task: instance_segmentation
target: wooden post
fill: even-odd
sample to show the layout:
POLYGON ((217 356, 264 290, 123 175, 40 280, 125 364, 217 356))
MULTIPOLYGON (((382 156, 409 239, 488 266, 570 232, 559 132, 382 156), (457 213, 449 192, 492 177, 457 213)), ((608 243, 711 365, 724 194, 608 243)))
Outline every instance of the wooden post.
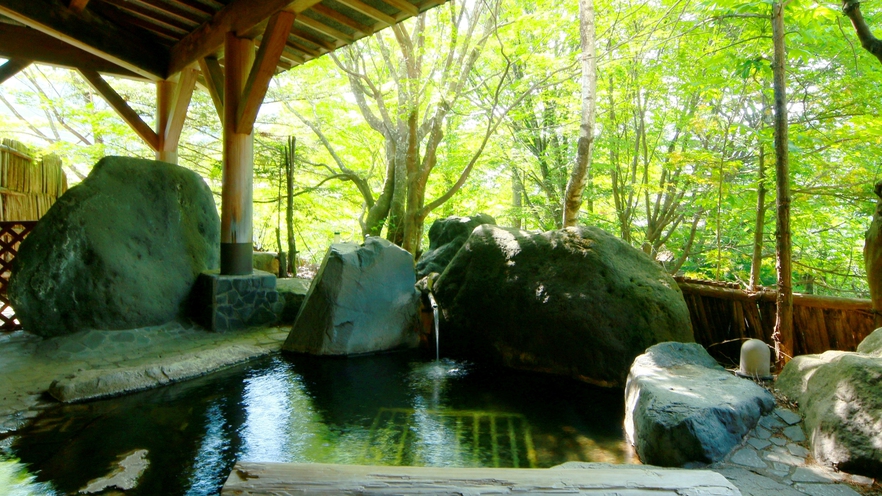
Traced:
POLYGON ((223 176, 221 218, 221 275, 244 275, 252 273, 252 210, 253 138, 252 134, 237 133, 237 114, 245 86, 255 56, 254 45, 251 40, 239 38, 231 32, 226 34, 225 43, 224 112, 223 129, 223 176))
POLYGON ((156 127, 157 133, 160 137, 160 147, 155 153, 156 160, 177 164, 177 147, 175 146, 173 150, 168 150, 164 142, 164 130, 166 129, 172 113, 175 88, 176 84, 168 80, 161 80, 156 82, 156 99, 157 103, 156 122, 156 127))

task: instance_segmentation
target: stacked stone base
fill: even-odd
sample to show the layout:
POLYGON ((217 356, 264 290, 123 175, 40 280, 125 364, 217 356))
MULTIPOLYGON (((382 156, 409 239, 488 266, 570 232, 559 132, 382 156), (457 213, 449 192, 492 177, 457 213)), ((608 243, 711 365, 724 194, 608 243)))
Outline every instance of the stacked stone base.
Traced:
POLYGON ((284 302, 280 299, 276 289, 276 275, 255 269, 251 275, 221 275, 218 270, 202 272, 198 277, 191 294, 191 317, 200 325, 217 333, 250 327, 271 325, 277 322, 284 308, 284 302))

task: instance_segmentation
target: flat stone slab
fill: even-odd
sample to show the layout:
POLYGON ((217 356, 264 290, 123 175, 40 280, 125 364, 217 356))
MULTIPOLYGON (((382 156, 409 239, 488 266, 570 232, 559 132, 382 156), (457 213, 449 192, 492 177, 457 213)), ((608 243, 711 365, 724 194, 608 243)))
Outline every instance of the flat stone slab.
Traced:
POLYGON ((120 395, 151 388, 201 376, 227 366, 243 362, 266 354, 266 350, 259 346, 245 346, 241 345, 212 350, 207 350, 181 357, 173 363, 133 365, 111 370, 101 369, 92 369, 67 375, 53 381, 48 388, 49 395, 62 402, 69 403, 120 395))
POLYGON ((667 469, 632 465, 615 468, 602 467, 583 469, 558 468, 545 470, 537 469, 401 467, 319 464, 251 463, 239 462, 234 467, 222 490, 222 495, 329 494, 342 495, 363 495, 460 494, 477 495, 514 493, 523 494, 576 494, 589 495, 612 494, 631 495, 646 494, 672 496, 678 495, 687 496, 711 495, 715 496, 740 495, 739 490, 721 474, 706 470, 667 469))

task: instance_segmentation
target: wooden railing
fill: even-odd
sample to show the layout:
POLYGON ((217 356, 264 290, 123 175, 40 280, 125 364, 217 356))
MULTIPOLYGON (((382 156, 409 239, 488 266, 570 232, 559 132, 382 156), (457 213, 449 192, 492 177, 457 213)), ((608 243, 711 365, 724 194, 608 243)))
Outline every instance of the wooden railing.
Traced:
POLYGON ((7 332, 21 329, 21 325, 15 317, 14 311, 11 306, 7 294, 8 283, 11 273, 11 268, 21 242, 30 232, 37 223, 36 221, 5 221, 0 223, 0 332, 7 332))
MULTIPOLYGON (((695 338, 716 358, 724 363, 738 363, 741 341, 748 338, 760 339, 769 344, 773 343, 772 336, 776 315, 776 292, 772 290, 749 292, 739 289, 738 285, 678 278, 677 280, 689 309, 695 338)), ((821 353, 830 350, 853 351, 860 342, 876 328, 870 300, 799 294, 794 294, 793 301, 794 340, 793 347, 795 355, 821 353)))

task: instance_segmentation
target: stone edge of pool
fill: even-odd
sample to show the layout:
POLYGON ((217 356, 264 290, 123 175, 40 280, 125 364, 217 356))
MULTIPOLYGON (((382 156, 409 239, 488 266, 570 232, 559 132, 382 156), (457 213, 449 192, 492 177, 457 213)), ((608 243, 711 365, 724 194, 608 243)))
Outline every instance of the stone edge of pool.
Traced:
POLYGON ((352 495, 373 494, 467 494, 471 495, 508 493, 539 494, 607 494, 623 492, 629 494, 649 493, 653 494, 734 496, 742 494, 739 489, 722 475, 711 470, 673 469, 650 466, 597 464, 587 463, 565 464, 547 469, 408 467, 320 464, 312 463, 259 463, 237 462, 222 489, 221 495, 320 494, 352 495))
MULTIPOLYGON (((114 336, 115 331, 89 331, 66 337, 44 340, 20 331, 0 338, 0 374, 6 379, 0 382, 0 434, 16 431, 41 410, 56 404, 47 394, 62 402, 69 403, 119 395, 152 388, 194 378, 279 351, 288 333, 288 327, 267 327, 227 333, 212 333, 193 327, 175 323, 161 327, 128 331, 153 342, 138 347, 112 346, 81 346, 104 336, 114 336), (80 350, 72 355, 64 349, 80 350)), ((107 338, 103 344, 108 345, 112 338, 107 338)))

